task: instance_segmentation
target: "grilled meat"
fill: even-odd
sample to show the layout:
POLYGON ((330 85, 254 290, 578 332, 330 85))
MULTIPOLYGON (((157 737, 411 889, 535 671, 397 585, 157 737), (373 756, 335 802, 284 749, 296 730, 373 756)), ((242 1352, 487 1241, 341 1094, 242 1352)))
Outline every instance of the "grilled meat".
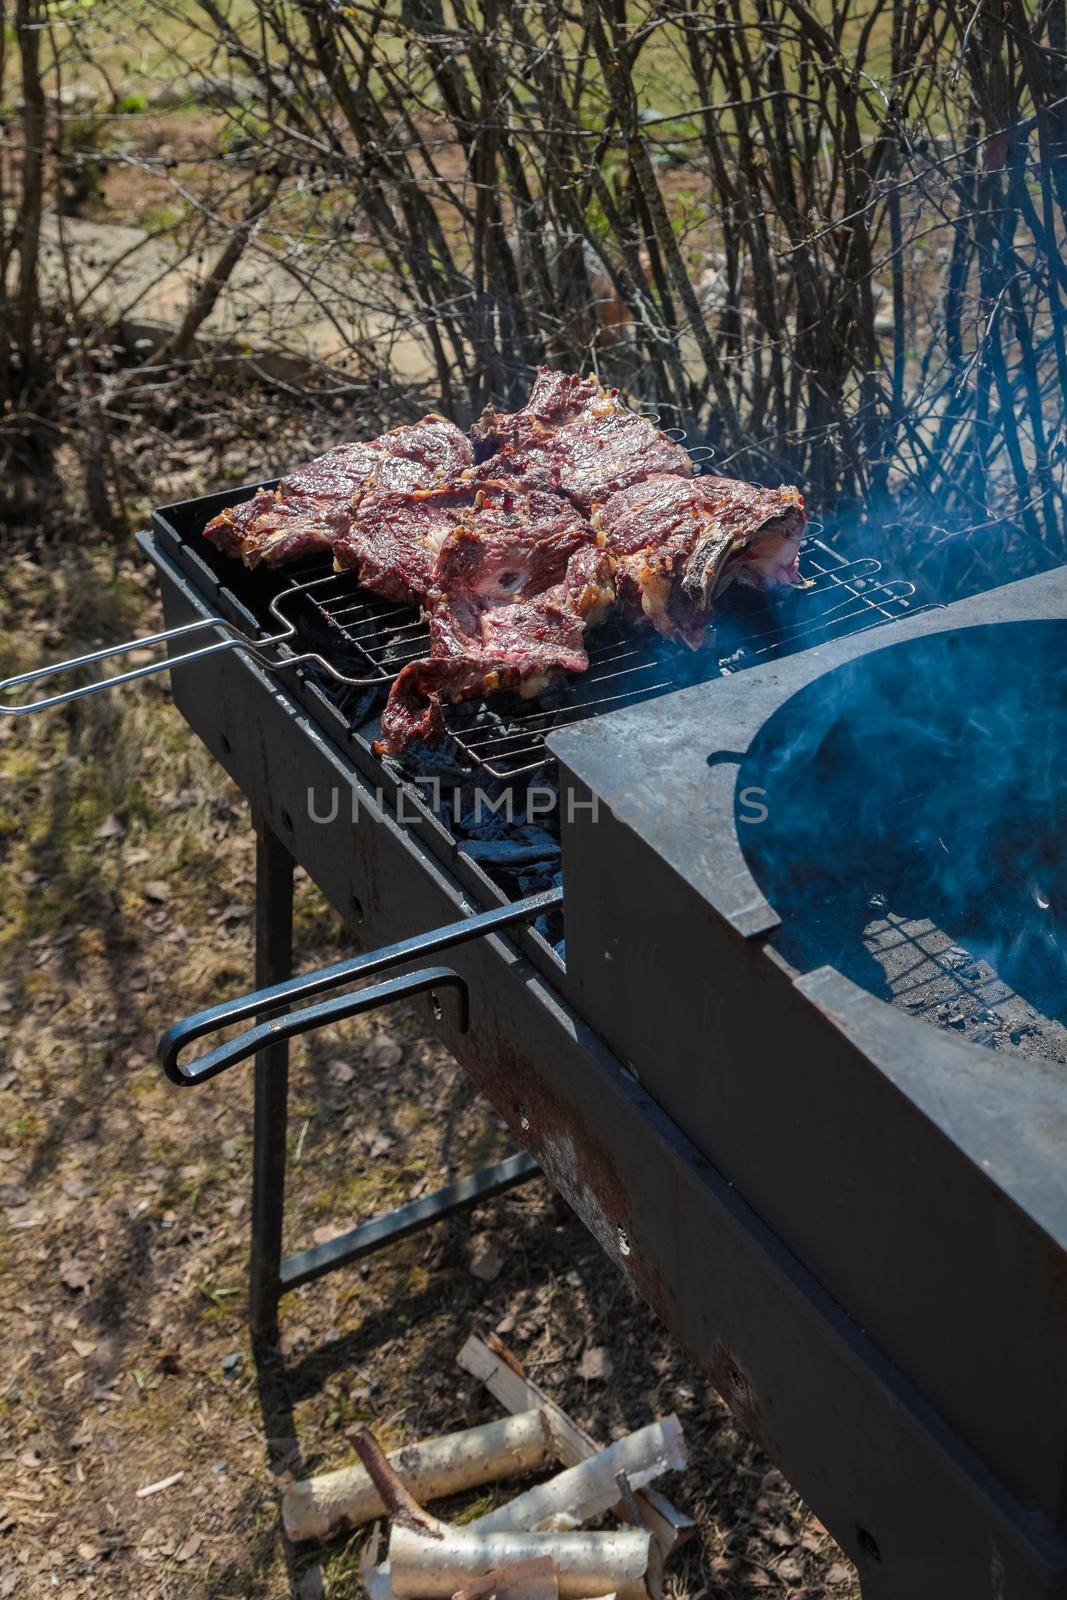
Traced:
POLYGON ((510 603, 542 592, 563 578, 570 558, 577 549, 596 540, 589 523, 562 497, 540 491, 521 491, 509 483, 490 483, 478 492, 473 511, 441 545, 435 566, 433 588, 439 595, 466 592, 488 603, 510 603))
POLYGON ((472 465, 471 444, 462 431, 446 419, 431 413, 419 422, 394 429, 371 442, 342 444, 283 478, 274 491, 264 491, 214 517, 204 530, 205 536, 227 554, 241 557, 250 568, 262 562, 274 567, 329 548, 350 529, 355 512, 369 491, 379 495, 414 490, 454 479, 472 465))
POLYGON ((384 454, 371 486, 375 491, 390 492, 427 487, 432 484, 451 482, 471 466, 473 455, 470 439, 457 425, 437 413, 430 413, 415 423, 398 427, 382 435, 374 442, 384 454))
POLYGON ((495 478, 517 477, 526 486, 558 489, 585 512, 615 492, 655 474, 692 475, 693 467, 688 453, 637 412, 625 405, 615 390, 604 390, 592 380, 540 368, 527 405, 513 414, 486 410, 472 432, 485 471, 495 478))
POLYGON ((501 600, 538 592, 562 578, 570 553, 595 537, 589 524, 562 497, 519 489, 515 484, 489 481, 468 482, 402 493, 367 492, 347 529, 333 544, 336 569, 356 571, 363 586, 405 603, 417 603, 460 587, 501 600))
POLYGON ((798 584, 797 556, 806 519, 797 489, 767 489, 714 476, 694 477, 690 456, 649 421, 590 379, 540 368, 526 406, 510 414, 487 409, 468 437, 436 413, 370 441, 341 445, 208 523, 205 536, 246 563, 276 565, 331 548, 337 572, 354 572, 361 586, 402 604, 421 606, 429 624, 430 656, 403 667, 382 717, 382 750, 397 753, 413 740, 442 737, 444 705, 508 690, 534 696, 562 674, 582 672, 588 664, 584 636, 617 601, 666 636, 699 646, 720 595, 733 580, 759 587, 798 584))
POLYGON ((593 521, 614 564, 619 599, 630 609, 646 617, 660 633, 697 648, 703 640, 718 597, 734 580, 758 588, 798 584, 797 558, 806 522, 802 496, 795 488, 770 489, 712 475, 686 480, 673 475, 657 475, 615 494, 595 510, 593 521))
POLYGON ((433 585, 433 571, 437 556, 446 539, 473 509, 478 492, 469 486, 444 485, 405 492, 367 494, 333 547, 335 569, 357 572, 362 586, 407 604, 419 604, 428 596, 433 585))
POLYGON ((444 736, 443 705, 514 690, 528 698, 538 694, 563 674, 584 672, 588 664, 583 637, 586 629, 599 623, 615 599, 609 558, 594 545, 587 544, 572 553, 561 580, 540 594, 517 601, 496 601, 490 591, 462 588, 433 602, 430 618, 432 657, 405 665, 393 686, 382 719, 381 753, 399 754, 414 739, 433 742, 444 736))
POLYGON ((241 557, 250 568, 264 561, 273 567, 322 550, 347 527, 351 508, 378 467, 383 453, 377 442, 370 444, 342 444, 283 478, 275 490, 261 491, 248 500, 222 511, 204 528, 204 535, 228 555, 241 557))

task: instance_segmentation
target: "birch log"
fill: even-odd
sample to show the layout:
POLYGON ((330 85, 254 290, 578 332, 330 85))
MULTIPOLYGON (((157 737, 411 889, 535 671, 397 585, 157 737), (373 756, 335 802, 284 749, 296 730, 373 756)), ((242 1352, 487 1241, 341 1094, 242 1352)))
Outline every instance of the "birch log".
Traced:
POLYGON ((485 1576, 467 1581, 453 1596, 451 1600, 558 1600, 559 1591, 555 1568, 550 1557, 516 1562, 509 1567, 495 1569, 485 1576))
MULTIPOLYGON (((524 1371, 517 1357, 493 1334, 485 1341, 472 1333, 457 1357, 460 1366, 480 1380, 509 1412, 516 1413, 537 1407, 543 1411, 557 1444, 559 1456, 564 1466, 569 1467, 596 1454, 601 1447, 572 1420, 524 1371)), ((695 1535, 695 1522, 652 1488, 634 1494, 642 1520, 656 1536, 665 1557, 695 1535)), ((628 1520, 628 1507, 620 1504, 618 1511, 623 1520, 628 1520)))
POLYGON ((684 1469, 687 1464, 681 1425, 673 1414, 620 1439, 602 1451, 475 1520, 466 1530, 481 1533, 524 1530, 560 1532, 584 1526, 615 1506, 621 1496, 617 1477, 623 1474, 631 1490, 638 1490, 664 1472, 684 1469))
MULTIPOLYGON (((555 1440, 539 1410, 532 1410, 464 1431, 419 1442, 394 1451, 387 1458, 405 1486, 419 1502, 541 1469, 556 1458, 555 1440)), ((356 1526, 384 1515, 386 1507, 365 1466, 354 1465, 295 1483, 283 1495, 283 1520, 288 1537, 294 1542, 323 1539, 342 1526, 356 1526)))
POLYGON ((388 1552, 392 1588, 397 1600, 447 1600, 470 1579, 519 1561, 550 1557, 555 1567, 560 1600, 585 1600, 614 1593, 618 1600, 657 1600, 662 1592, 662 1561, 656 1541, 647 1529, 626 1529, 609 1532, 530 1533, 506 1532, 484 1534, 450 1527, 443 1538, 434 1538, 395 1522, 390 1537, 388 1552))

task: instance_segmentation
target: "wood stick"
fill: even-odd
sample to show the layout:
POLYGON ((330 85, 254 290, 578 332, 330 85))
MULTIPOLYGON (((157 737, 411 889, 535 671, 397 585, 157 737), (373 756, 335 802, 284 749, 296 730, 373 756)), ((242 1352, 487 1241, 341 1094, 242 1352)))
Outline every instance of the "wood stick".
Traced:
POLYGON ((479 1533, 460 1528, 449 1528, 444 1539, 430 1539, 402 1525, 393 1524, 388 1551, 392 1588, 397 1600, 447 1600, 467 1581, 510 1563, 548 1556, 555 1566, 560 1600, 580 1600, 614 1593, 621 1600, 657 1600, 661 1594, 662 1562, 657 1542, 647 1529, 625 1529, 611 1532, 525 1533, 519 1532, 479 1533))
POLYGON ((621 1496, 617 1478, 621 1473, 634 1492, 664 1472, 684 1469, 687 1464, 681 1426, 675 1415, 653 1423, 621 1439, 605 1449, 473 1521, 465 1530, 483 1533, 520 1530, 561 1532, 582 1527, 619 1504, 621 1496))
POLYGON ((486 1575, 467 1582, 452 1596, 452 1600, 558 1600, 559 1590, 555 1568, 550 1556, 516 1562, 509 1566, 495 1569, 486 1575))
POLYGON ((414 1498, 390 1463, 373 1433, 363 1425, 353 1437, 353 1443, 386 1511, 394 1523, 410 1528, 421 1536, 436 1540, 443 1539, 446 1526, 432 1518, 414 1498))
MULTIPOLYGON (((536 1406, 543 1412, 555 1441, 559 1456, 565 1466, 573 1466, 597 1453, 601 1447, 586 1433, 525 1373, 519 1360, 495 1335, 487 1341, 472 1333, 457 1356, 458 1365, 481 1381, 508 1412, 517 1413, 536 1406)), ((695 1534, 695 1522, 651 1488, 636 1492, 635 1497, 643 1523, 654 1533, 665 1559, 695 1534)), ((617 1509, 622 1520, 627 1520, 628 1508, 622 1504, 617 1509)))
MULTIPOLYGON (((556 1457, 555 1439, 540 1410, 527 1411, 463 1431, 418 1442, 391 1452, 386 1460, 415 1500, 427 1501, 468 1488, 542 1469, 556 1457)), ((284 1493, 282 1507, 285 1530, 291 1541, 322 1540, 343 1526, 356 1526, 386 1514, 387 1506, 366 1465, 353 1465, 295 1483, 284 1493)))

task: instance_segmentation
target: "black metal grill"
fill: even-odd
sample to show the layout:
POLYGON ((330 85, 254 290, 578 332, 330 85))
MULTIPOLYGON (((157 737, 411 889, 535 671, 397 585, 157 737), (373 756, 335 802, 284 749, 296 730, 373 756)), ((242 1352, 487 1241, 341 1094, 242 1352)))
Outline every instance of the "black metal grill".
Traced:
MULTIPOLYGON (((805 689, 846 666, 937 635, 950 642, 1007 623, 983 647, 1000 670, 1020 620, 1028 631, 1018 648, 1050 675, 1046 630, 1067 616, 1063 577, 1029 580, 931 616, 914 616, 910 585, 885 578, 874 560, 845 561, 813 540, 803 554, 808 590, 769 598, 734 588, 720 609, 716 647, 691 654, 616 624, 592 637, 592 669, 535 703, 455 709, 453 729, 472 763, 513 775, 546 761, 545 732, 590 716, 578 730, 553 732, 559 849, 542 882, 504 889, 465 848, 468 793, 482 789, 480 769, 458 773, 446 815, 419 803, 418 768, 384 770, 368 745, 389 679, 425 646, 418 618, 313 565, 292 579, 226 561, 199 536, 220 497, 168 508, 141 542, 160 572, 168 623, 274 637, 277 661, 226 639, 173 672, 174 703, 248 797, 257 822, 257 983, 265 987, 170 1030, 161 1059, 180 1081, 197 1082, 257 1051, 251 1316, 257 1335, 272 1339, 283 1293, 524 1179, 538 1163, 638 1291, 703 1364, 744 1427, 756 1433, 864 1570, 864 1593, 920 1600, 1051 1600, 1067 1582, 1063 1489, 1067 1227, 1055 1144, 1067 1122, 1067 1089, 1045 1062, 990 1052, 890 1008, 815 949, 798 965, 783 944, 793 921, 768 904, 746 866, 745 816, 734 803, 765 729, 795 728, 805 689), (288 1037, 403 996, 426 995, 432 1026, 508 1125, 523 1153, 284 1260, 282 1254, 288 1037), (290 980, 293 859, 325 893, 367 953, 290 980), (183 1067, 175 1050, 242 1019, 253 1027, 183 1067), (529 921, 550 907, 565 916, 566 953, 529 921), (636 805, 615 808, 623 784, 636 805)), ((764 813, 803 867, 835 864, 860 893, 861 933, 876 910, 846 848, 859 824, 812 779, 800 805, 793 762, 764 813), (807 809, 813 846, 800 859, 795 845, 807 809)), ((966 837, 973 786, 950 770, 944 779, 966 837)), ((819 918, 824 905, 801 874, 798 906, 819 918)), ((857 694, 853 723, 869 730, 869 695, 857 694)), ((943 674, 915 673, 938 696, 943 674)))
MULTIPOLYGON (((535 773, 551 760, 543 741, 553 729, 691 684, 737 671, 762 661, 892 620, 908 608, 916 586, 905 580, 884 578, 880 561, 870 557, 845 559, 817 537, 810 537, 801 553, 800 568, 809 586, 771 598, 735 588, 725 599, 714 645, 695 653, 660 639, 648 629, 613 616, 588 639, 589 669, 583 676, 559 684, 529 703, 512 694, 487 705, 451 707, 445 719, 456 757, 500 780, 512 780, 535 773)), ((276 614, 289 614, 289 597, 302 597, 345 651, 347 684, 334 684, 331 691, 355 707, 358 689, 387 688, 406 664, 430 653, 428 630, 416 611, 360 590, 355 574, 333 573, 328 555, 293 568, 274 604, 276 614)))

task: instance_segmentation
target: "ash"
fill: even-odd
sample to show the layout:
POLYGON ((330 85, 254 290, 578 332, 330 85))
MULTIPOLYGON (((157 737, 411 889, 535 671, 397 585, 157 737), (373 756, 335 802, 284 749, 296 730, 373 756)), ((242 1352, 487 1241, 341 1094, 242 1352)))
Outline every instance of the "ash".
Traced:
POLYGON ((956 1032, 974 1044, 1067 1066, 1067 1030, 1061 1022, 1042 1013, 1014 990, 987 961, 954 940, 930 918, 909 918, 881 909, 884 898, 876 895, 871 900, 872 909, 879 911, 863 928, 862 943, 869 957, 883 970, 887 1000, 927 1022, 956 1032))

